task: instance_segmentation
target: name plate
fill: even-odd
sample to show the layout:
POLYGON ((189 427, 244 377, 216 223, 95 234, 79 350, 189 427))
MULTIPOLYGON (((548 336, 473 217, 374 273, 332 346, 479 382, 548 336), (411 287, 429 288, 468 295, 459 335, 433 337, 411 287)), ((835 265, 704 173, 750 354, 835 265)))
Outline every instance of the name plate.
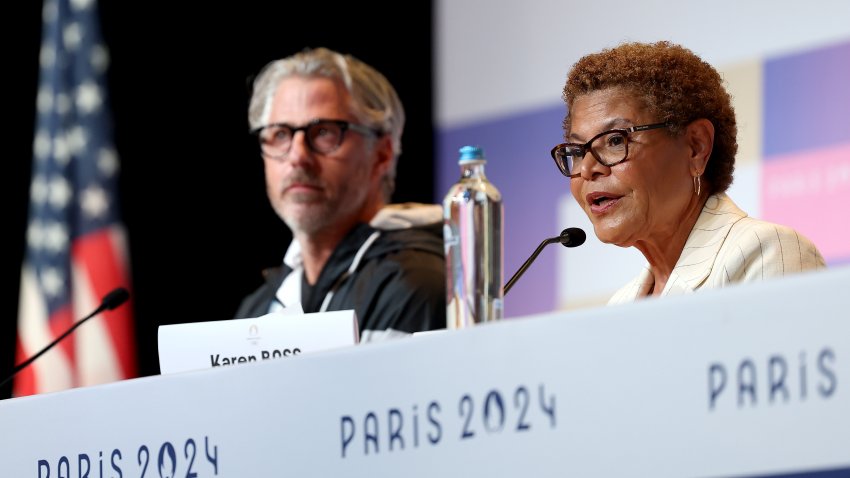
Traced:
POLYGON ((354 310, 293 315, 285 312, 272 313, 256 318, 164 325, 158 328, 159 361, 161 374, 173 373, 297 356, 307 353, 355 345, 360 341, 357 319, 354 310))

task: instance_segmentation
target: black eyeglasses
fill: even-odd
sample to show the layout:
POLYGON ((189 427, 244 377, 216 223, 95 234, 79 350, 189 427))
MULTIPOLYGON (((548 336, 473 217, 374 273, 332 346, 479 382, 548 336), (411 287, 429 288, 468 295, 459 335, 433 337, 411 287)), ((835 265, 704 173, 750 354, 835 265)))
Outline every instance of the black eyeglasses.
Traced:
POLYGON ((327 154, 336 150, 344 140, 346 131, 350 130, 364 135, 377 136, 384 135, 382 131, 343 120, 316 119, 303 126, 296 127, 283 123, 275 123, 255 129, 250 133, 258 137, 262 154, 266 157, 274 159, 282 159, 290 151, 294 136, 299 130, 304 132, 306 142, 311 151, 321 154, 327 154))
POLYGON ((635 126, 623 129, 613 129, 599 133, 584 144, 570 143, 563 143, 556 146, 551 150, 551 155, 562 174, 570 178, 579 177, 582 160, 589 151, 599 163, 608 167, 614 166, 625 161, 628 157, 629 134, 642 131, 672 126, 670 122, 664 122, 645 125, 635 126))

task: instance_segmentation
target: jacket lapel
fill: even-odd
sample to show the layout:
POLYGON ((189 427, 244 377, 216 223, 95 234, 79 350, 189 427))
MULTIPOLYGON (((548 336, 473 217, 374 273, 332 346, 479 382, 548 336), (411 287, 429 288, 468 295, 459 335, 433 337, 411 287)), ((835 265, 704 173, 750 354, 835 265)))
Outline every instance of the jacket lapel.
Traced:
POLYGON ((671 295, 684 293, 692 291, 699 287, 709 277, 716 258, 733 225, 741 219, 747 216, 724 192, 709 197, 688 238, 679 260, 673 270, 664 291, 664 295, 671 295))

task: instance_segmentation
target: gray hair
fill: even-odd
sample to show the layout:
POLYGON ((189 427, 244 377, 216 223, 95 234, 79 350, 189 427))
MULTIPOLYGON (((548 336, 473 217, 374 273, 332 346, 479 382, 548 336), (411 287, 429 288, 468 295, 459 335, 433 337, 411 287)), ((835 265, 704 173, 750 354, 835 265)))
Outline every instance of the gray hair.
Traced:
POLYGON ((382 181, 385 199, 388 201, 395 187, 396 164, 398 157, 402 152, 401 141, 405 120, 405 113, 401 102, 395 90, 384 75, 351 55, 344 55, 325 48, 307 49, 294 55, 267 64, 260 72, 254 81, 248 114, 250 128, 255 129, 267 125, 274 95, 280 81, 291 76, 328 78, 337 81, 345 87, 351 96, 353 113, 365 126, 382 131, 391 136, 394 154, 391 165, 382 181))

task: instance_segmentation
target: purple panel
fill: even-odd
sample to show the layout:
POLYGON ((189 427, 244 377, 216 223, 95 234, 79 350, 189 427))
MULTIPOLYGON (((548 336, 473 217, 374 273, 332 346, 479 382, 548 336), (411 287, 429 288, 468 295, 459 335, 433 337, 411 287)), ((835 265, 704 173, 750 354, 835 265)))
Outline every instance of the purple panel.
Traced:
POLYGON ((850 141, 850 42, 789 56, 773 59, 766 62, 764 74, 764 154, 768 162, 772 156, 807 149, 820 148, 850 141))
MULTIPOLYGON (((466 145, 477 145, 483 147, 487 160, 486 173, 489 179, 502 193, 505 212, 505 283, 545 238, 556 236, 568 225, 557 224, 557 199, 564 194, 569 194, 569 182, 558 170, 549 154, 551 148, 562 141, 563 133, 561 126, 566 106, 560 106, 458 128, 440 129, 437 135, 437 180, 435 196, 441 200, 453 183, 459 178, 458 149, 466 145)), ((542 252, 536 261, 510 291, 505 301, 505 316, 510 317, 552 311, 556 304, 555 281, 556 269, 554 251, 551 246, 542 252)))

